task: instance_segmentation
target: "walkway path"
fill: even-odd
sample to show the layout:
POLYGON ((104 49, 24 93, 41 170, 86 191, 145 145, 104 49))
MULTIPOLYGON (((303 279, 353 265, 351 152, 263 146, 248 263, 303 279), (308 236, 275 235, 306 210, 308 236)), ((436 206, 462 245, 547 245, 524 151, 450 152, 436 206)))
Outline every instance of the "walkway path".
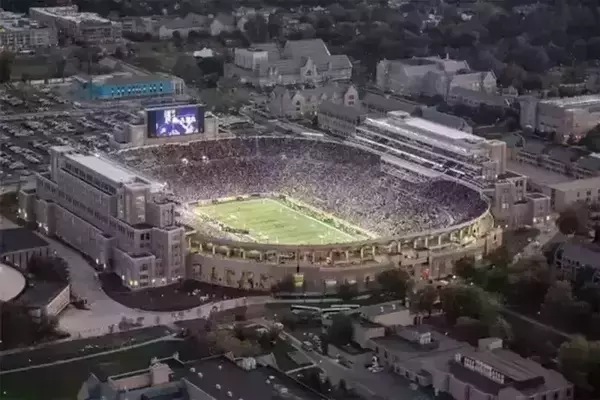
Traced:
POLYGON ((148 341, 121 347, 114 349, 96 353, 89 354, 77 357, 54 361, 54 362, 32 365, 25 367, 17 368, 9 370, 1 370, 0 375, 2 375, 36 369, 59 365, 82 360, 116 353, 141 347, 173 338, 175 334, 171 334, 160 338, 153 339, 148 341))

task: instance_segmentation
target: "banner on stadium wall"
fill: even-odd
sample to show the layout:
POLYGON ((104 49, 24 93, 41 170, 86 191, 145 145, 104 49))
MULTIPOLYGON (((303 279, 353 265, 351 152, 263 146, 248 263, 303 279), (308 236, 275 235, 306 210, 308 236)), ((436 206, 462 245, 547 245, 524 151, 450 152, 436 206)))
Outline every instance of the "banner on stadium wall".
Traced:
POLYGON ((300 288, 303 286, 304 282, 304 274, 302 273, 297 273, 295 274, 294 275, 294 285, 296 288, 300 288))

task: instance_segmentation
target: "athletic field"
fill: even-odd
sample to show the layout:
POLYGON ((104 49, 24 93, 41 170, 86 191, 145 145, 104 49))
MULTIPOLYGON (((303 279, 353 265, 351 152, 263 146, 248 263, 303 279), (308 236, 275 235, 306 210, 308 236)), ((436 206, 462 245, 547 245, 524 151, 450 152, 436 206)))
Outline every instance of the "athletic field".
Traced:
POLYGON ((267 198, 261 198, 198 206, 197 212, 208 216, 232 228, 249 230, 251 237, 260 242, 267 243, 292 244, 320 244, 348 242, 363 239, 365 237, 354 236, 339 230, 327 224, 293 209, 275 199, 267 198))

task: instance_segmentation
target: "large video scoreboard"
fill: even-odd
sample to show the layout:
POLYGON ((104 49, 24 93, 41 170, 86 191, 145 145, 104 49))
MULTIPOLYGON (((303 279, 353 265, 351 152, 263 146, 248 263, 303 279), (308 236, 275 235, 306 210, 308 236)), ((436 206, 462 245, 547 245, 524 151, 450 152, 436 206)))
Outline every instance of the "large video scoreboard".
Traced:
POLYGON ((147 127, 147 134, 148 138, 156 138, 167 137, 184 136, 204 133, 204 120, 205 114, 204 106, 200 105, 179 105, 177 106, 167 106, 150 108, 146 109, 147 127))

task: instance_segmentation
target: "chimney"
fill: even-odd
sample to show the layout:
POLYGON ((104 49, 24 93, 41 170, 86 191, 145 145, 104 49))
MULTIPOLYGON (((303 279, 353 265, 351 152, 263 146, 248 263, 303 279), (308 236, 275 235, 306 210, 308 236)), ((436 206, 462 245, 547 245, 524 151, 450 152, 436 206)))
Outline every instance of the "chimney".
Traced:
POLYGON ((168 365, 161 363, 156 363, 150 367, 151 385, 154 386, 164 384, 169 382, 170 378, 171 370, 168 365))

